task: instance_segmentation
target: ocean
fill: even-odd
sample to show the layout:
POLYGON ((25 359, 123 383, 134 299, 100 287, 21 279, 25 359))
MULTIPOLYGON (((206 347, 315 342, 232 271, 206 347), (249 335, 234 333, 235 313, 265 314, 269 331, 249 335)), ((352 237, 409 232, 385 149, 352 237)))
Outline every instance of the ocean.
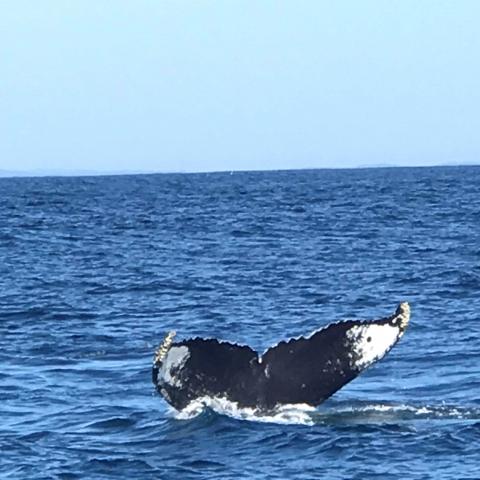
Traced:
POLYGON ((92 177, 0 178, 0 477, 8 479, 321 479, 480 479, 480 167, 439 167, 145 175, 92 177), (218 405, 177 413, 156 393, 150 377, 153 353, 167 331, 177 330, 177 338, 212 337, 247 344, 261 352, 282 339, 307 334, 331 322, 346 319, 374 319, 391 315, 400 301, 409 301, 413 313, 407 333, 388 355, 313 411, 291 409, 267 417, 218 405))

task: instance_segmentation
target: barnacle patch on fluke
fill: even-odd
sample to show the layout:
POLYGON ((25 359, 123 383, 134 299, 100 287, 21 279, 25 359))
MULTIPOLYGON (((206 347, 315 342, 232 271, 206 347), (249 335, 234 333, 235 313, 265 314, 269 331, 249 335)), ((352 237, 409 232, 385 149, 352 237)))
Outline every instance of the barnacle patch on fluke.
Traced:
POLYGON ((174 336, 175 338, 176 332, 174 331, 170 331, 165 337, 163 341, 158 348, 155 353, 154 360, 154 364, 161 363, 168 351, 173 342, 174 336))

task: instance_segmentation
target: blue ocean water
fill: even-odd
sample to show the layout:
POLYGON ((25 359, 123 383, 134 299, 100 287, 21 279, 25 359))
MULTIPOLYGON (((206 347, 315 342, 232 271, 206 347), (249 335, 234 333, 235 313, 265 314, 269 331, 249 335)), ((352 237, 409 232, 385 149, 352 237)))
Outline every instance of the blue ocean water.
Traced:
POLYGON ((0 178, 0 477, 5 478, 65 479, 89 478, 170 479, 283 479, 287 478, 480 479, 480 168, 468 167, 331 170, 59 178, 0 178), (243 418, 238 412, 222 413, 207 409, 197 415, 177 415, 154 391, 151 379, 152 354, 166 331, 176 329, 180 338, 199 335, 246 343, 261 351, 285 337, 302 335, 330 322, 348 318, 371 319, 389 315, 402 300, 410 301, 412 316, 409 330, 390 354, 319 407, 303 416, 296 412, 273 418, 243 418))

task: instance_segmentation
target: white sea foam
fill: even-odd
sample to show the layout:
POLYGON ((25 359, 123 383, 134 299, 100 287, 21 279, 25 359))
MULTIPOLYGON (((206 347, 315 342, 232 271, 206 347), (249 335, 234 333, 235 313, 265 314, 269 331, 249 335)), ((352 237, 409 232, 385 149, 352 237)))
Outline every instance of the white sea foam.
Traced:
POLYGON ((379 414, 378 419, 389 420, 415 420, 420 418, 431 419, 471 419, 476 420, 480 419, 480 409, 472 408, 466 408, 444 405, 439 406, 431 405, 410 405, 404 404, 392 405, 380 403, 357 406, 339 407, 323 411, 317 410, 319 417, 326 419, 329 415, 336 416, 344 416, 345 419, 354 417, 358 419, 367 421, 370 416, 375 414, 379 414))
POLYGON ((454 418, 463 418, 467 416, 475 415, 477 413, 475 409, 463 409, 452 406, 448 406, 444 405, 440 406, 416 406, 400 404, 401 405, 386 405, 381 404, 377 405, 370 405, 358 408, 355 410, 366 412, 371 411, 384 412, 411 413, 415 415, 429 416, 429 418, 443 418, 447 417, 454 418))
POLYGON ((286 424, 290 424, 313 425, 315 422, 311 414, 317 410, 315 408, 305 404, 285 405, 279 407, 273 411, 266 412, 255 408, 239 407, 237 403, 228 400, 224 398, 213 397, 202 397, 192 402, 180 412, 172 410, 173 415, 178 419, 183 420, 191 419, 199 415, 207 408, 212 410, 219 414, 226 415, 235 419, 269 423, 286 424))
POLYGON ((180 412, 171 409, 170 414, 180 420, 187 420, 195 418, 208 408, 219 414, 240 420, 269 423, 305 425, 311 426, 316 424, 343 423, 386 423, 402 421, 414 421, 418 419, 469 419, 476 420, 480 419, 480 409, 463 409, 451 406, 418 406, 402 404, 395 405, 378 403, 363 405, 338 406, 325 408, 321 407, 317 409, 305 404, 298 404, 286 405, 279 407, 273 411, 266 412, 253 408, 241 408, 236 403, 223 398, 203 397, 192 402, 180 412))

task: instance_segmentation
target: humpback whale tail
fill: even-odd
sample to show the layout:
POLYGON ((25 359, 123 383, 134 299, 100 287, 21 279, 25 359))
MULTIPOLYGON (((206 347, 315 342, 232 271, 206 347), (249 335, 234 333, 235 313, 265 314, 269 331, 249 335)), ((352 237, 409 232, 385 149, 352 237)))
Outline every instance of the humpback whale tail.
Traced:
POLYGON ((331 324, 314 332, 309 336, 283 341, 267 350, 264 354, 260 355, 249 347, 211 339, 195 338, 174 342, 175 332, 169 332, 155 353, 152 374, 152 380, 158 391, 175 409, 181 410, 195 400, 204 397, 223 398, 236 403, 241 407, 252 407, 267 410, 286 404, 305 404, 317 406, 375 362, 384 357, 403 335, 410 319, 410 309, 407 302, 400 304, 393 315, 373 321, 347 320, 331 324))

